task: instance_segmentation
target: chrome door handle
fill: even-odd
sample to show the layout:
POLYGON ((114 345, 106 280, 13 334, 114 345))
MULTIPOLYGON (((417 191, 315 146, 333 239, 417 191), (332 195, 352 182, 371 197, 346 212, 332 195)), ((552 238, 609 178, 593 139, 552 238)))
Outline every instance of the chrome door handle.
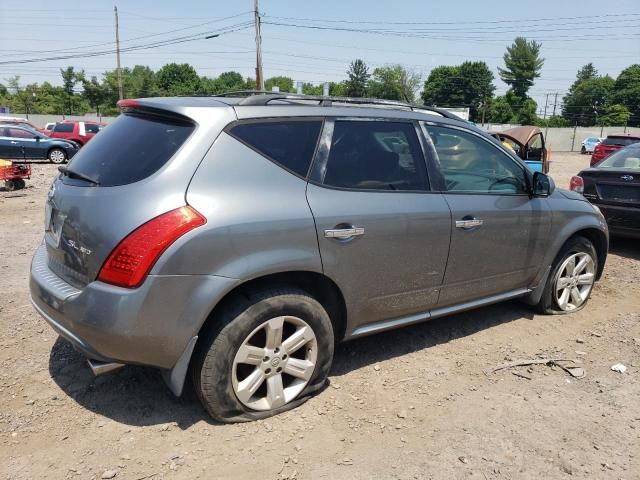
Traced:
POLYGON ((329 229, 324 230, 324 237, 329 238, 346 239, 357 236, 361 236, 365 234, 365 229, 361 227, 353 227, 351 228, 329 229))
POLYGON ((10 144, 14 144, 14 145, 19 143, 16 141, 10 141, 10 144))
POLYGON ((456 220, 455 224, 456 228, 469 229, 481 226, 483 224, 483 220, 474 218, 470 218, 472 219, 468 219, 456 220))

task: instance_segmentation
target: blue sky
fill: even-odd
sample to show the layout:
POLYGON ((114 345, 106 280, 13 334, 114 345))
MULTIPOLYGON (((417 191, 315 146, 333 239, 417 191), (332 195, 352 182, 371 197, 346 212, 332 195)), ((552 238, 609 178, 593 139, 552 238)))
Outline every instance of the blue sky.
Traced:
MULTIPOLYGON (((466 60, 485 60, 494 73, 499 94, 507 89, 499 79, 497 70, 506 47, 518 34, 541 41, 545 62, 541 77, 530 92, 542 109, 546 93, 560 92, 560 99, 572 82, 579 67, 591 61, 600 72, 616 76, 625 66, 640 62, 640 0, 592 1, 551 1, 521 2, 492 0, 436 2, 406 0, 386 1, 338 1, 310 2, 286 0, 261 0, 260 9, 263 14, 263 52, 265 76, 282 75, 309 82, 336 81, 343 79, 350 60, 360 57, 371 67, 400 63, 426 77, 431 69, 440 65, 454 65, 466 60), (323 27, 316 29, 277 25, 272 23, 323 27), (379 31, 373 34, 351 30, 379 31)), ((113 41, 113 2, 24 0, 20 2, 0 0, 0 60, 31 59, 59 55, 60 49, 72 54, 112 48, 106 43, 113 41)), ((199 0, 176 2, 144 0, 116 2, 120 11, 121 39, 123 47, 218 30, 252 21, 253 0, 229 2, 199 0)), ((246 76, 254 76, 255 49, 253 27, 212 38, 122 54, 122 66, 147 65, 155 69, 169 62, 189 62, 203 75, 214 76, 224 71, 235 70, 246 76)), ((48 81, 60 84, 59 68, 71 64, 93 76, 115 67, 115 54, 103 56, 0 66, 0 82, 13 75, 21 75, 21 83, 48 81)))

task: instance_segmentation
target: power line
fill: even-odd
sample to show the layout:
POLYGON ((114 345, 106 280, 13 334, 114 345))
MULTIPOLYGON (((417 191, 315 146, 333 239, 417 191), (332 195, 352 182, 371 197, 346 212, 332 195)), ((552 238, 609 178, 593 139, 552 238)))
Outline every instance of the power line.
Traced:
MULTIPOLYGON (((215 36, 227 34, 249 28, 254 24, 251 22, 244 22, 226 27, 218 31, 213 31, 201 32, 197 34, 169 39, 151 43, 127 47, 121 49, 122 52, 126 52, 156 48, 164 46, 201 40, 208 36, 215 35, 215 36)), ((99 51, 49 57, 32 59, 18 60, 0 61, 0 65, 5 65, 31 63, 56 60, 63 60, 79 58, 85 58, 113 54, 116 50, 111 49, 99 51)))
MULTIPOLYGON (((524 22, 528 23, 535 22, 565 20, 574 20, 593 19, 594 15, 584 16, 561 17, 528 19, 516 19, 510 18, 506 19, 494 20, 459 21, 451 22, 427 21, 420 22, 414 21, 407 22, 380 20, 374 21, 358 20, 306 18, 292 17, 280 17, 264 15, 265 17, 304 21, 317 21, 331 23, 364 24, 378 24, 409 25, 449 25, 472 24, 503 24, 507 22, 513 23, 524 22)), ((598 18, 623 17, 635 16, 640 17, 640 13, 622 13, 618 14, 608 14, 598 15, 598 18)))

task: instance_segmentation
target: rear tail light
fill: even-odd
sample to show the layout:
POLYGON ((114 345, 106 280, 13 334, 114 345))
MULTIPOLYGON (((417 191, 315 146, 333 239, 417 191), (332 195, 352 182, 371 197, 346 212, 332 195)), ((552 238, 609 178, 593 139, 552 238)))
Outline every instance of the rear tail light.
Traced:
POLYGON ((135 288, 141 285, 155 263, 162 253, 181 236, 194 229, 206 223, 206 219, 194 209, 187 205, 165 213, 145 223, 132 232, 119 243, 102 266, 98 276, 98 280, 111 284, 127 288, 135 288))
POLYGON ((570 181, 569 188, 572 191, 579 193, 583 193, 584 191, 584 182, 582 177, 578 176, 573 176, 570 181))

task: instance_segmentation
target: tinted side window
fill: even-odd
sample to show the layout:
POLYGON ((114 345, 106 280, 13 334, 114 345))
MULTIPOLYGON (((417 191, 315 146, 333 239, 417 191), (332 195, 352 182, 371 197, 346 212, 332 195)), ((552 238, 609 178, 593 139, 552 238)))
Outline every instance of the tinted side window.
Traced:
POLYGON ((336 121, 323 184, 336 187, 355 189, 394 190, 426 190, 426 170, 421 148, 413 124, 405 122, 365 121, 336 121))
POLYGON ((91 124, 86 124, 85 127, 87 133, 98 133, 99 129, 99 125, 91 124))
POLYGON ((186 140, 195 128, 193 124, 175 119, 127 114, 119 116, 110 126, 86 144, 72 160, 70 167, 73 171, 83 174, 98 181, 101 186, 113 186, 130 184, 143 179, 156 172, 169 161, 186 140))
POLYGON ((54 128, 54 132, 70 133, 73 132, 74 126, 73 124, 69 123, 58 123, 54 128))
POLYGON ((488 142, 470 133, 455 129, 431 126, 425 126, 435 146, 441 170, 446 182, 447 191, 478 193, 494 193, 523 194, 527 192, 524 170, 505 154, 488 142))
POLYGON ((229 133, 250 147, 291 171, 301 176, 306 177, 316 146, 322 123, 320 120, 306 121, 275 121, 242 123, 234 126, 229 133))
POLYGON ((34 138, 34 135, 24 130, 16 128, 9 128, 8 131, 8 136, 14 138, 34 138))

